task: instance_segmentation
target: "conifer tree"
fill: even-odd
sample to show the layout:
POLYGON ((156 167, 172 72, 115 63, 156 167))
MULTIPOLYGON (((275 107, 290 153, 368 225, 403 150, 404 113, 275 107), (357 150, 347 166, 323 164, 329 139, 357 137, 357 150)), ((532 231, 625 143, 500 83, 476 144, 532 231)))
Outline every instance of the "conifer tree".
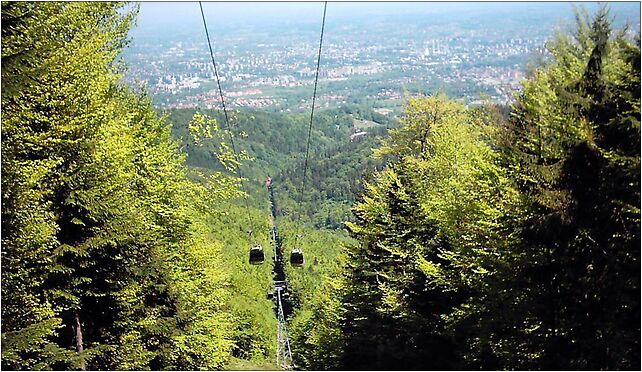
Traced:
POLYGON ((587 15, 578 14, 575 37, 560 35, 549 45, 553 60, 526 82, 524 92, 519 98, 509 147, 513 166, 520 168, 515 174, 529 203, 529 217, 524 220, 520 262, 516 264, 518 279, 510 286, 524 295, 519 296, 516 324, 526 324, 530 330, 522 336, 532 356, 514 362, 522 368, 603 369, 639 369, 639 298, 634 299, 631 294, 639 292, 640 199, 639 190, 639 104, 639 46, 632 43, 623 32, 613 35, 607 8, 601 8, 590 21, 587 15))

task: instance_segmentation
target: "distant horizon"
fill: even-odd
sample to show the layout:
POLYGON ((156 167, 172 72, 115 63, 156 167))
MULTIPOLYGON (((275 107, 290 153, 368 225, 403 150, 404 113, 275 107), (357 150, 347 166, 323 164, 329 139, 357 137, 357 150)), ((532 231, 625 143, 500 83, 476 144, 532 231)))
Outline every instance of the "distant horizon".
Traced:
MULTIPOLYGON (((533 11, 557 10, 561 14, 572 14, 573 5, 584 6, 591 12, 598 8, 599 2, 394 2, 329 2, 327 13, 329 23, 339 20, 344 21, 348 18, 357 19, 373 16, 417 16, 433 14, 445 15, 457 12, 462 15, 480 14, 492 12, 533 11)), ((257 25, 281 22, 292 23, 319 22, 323 11, 323 2, 202 2, 206 17, 211 19, 212 26, 242 22, 247 25, 257 25)), ((200 13, 198 2, 189 2, 141 2, 137 28, 155 27, 161 24, 167 27, 188 27, 195 24, 200 27, 200 13)), ((607 2, 614 14, 626 15, 627 19, 616 19, 616 22, 640 23, 640 2, 607 2)))
MULTIPOLYGON (((590 14, 598 10, 598 3, 493 2, 486 3, 371 2, 329 2, 327 8, 320 90, 336 105, 345 100, 397 100, 406 90, 423 91, 442 88, 470 102, 477 102, 482 91, 499 102, 508 102, 530 62, 545 49, 546 42, 557 32, 571 30, 575 22, 574 7, 584 7, 590 14)), ((225 80, 225 88, 233 93, 229 104, 252 107, 268 107, 275 110, 301 109, 296 103, 307 97, 306 85, 311 84, 311 70, 323 13, 323 3, 281 2, 210 3, 203 3, 212 47, 221 68, 219 72, 225 80)), ((138 25, 130 31, 131 45, 123 54, 128 65, 127 80, 147 82, 157 104, 182 106, 213 99, 206 93, 212 90, 206 42, 199 4, 195 2, 141 3, 138 25)), ((614 30, 631 23, 630 37, 640 22, 639 3, 609 2, 614 30)))

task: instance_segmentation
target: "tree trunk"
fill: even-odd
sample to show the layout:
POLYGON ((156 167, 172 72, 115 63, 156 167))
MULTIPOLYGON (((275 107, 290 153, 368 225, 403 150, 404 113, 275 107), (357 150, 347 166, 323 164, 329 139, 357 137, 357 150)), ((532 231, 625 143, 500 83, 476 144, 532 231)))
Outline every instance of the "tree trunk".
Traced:
MULTIPOLYGON (((75 314, 75 321, 74 328, 75 332, 76 350, 79 354, 83 352, 83 339, 82 328, 78 311, 76 311, 75 314)), ((84 359, 81 359, 80 364, 80 370, 84 371, 86 368, 84 359)))

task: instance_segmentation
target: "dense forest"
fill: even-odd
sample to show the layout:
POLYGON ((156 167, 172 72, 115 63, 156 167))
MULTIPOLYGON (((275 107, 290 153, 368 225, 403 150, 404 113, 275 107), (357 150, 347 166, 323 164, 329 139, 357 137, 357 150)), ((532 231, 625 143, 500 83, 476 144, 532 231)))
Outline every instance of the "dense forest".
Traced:
POLYGON ((309 115, 244 110, 231 112, 229 129, 219 110, 181 109, 159 112, 146 92, 129 87, 121 79, 126 68, 119 57, 136 17, 137 7, 124 3, 2 2, 2 369, 151 369, 155 370, 278 369, 276 304, 267 296, 272 289, 273 224, 278 227, 286 254, 300 246, 307 257, 303 267, 285 266, 293 311, 287 320, 294 366, 301 369, 640 369, 640 35, 632 40, 625 30, 614 30, 607 6, 591 15, 578 9, 574 29, 560 32, 546 44, 547 57, 534 67, 510 107, 465 105, 441 92, 407 98, 402 118, 384 116, 361 104, 322 110, 314 116, 306 190, 302 179, 309 115), (248 249, 256 243, 265 248, 264 265, 248 265, 248 249), (277 206, 271 206, 263 181, 270 175, 277 206), (243 189, 235 167, 245 177, 243 189))
MULTIPOLYGON (((234 111, 230 118, 231 128, 234 133, 238 150, 252 160, 241 165, 241 174, 250 181, 247 185, 254 205, 266 206, 263 182, 268 175, 275 181, 275 189, 280 198, 279 213, 285 215, 304 215, 316 228, 341 229, 344 221, 352 219, 350 207, 362 189, 362 179, 370 175, 374 170, 383 168, 384 162, 370 156, 373 148, 378 147, 388 130, 399 125, 397 119, 384 116, 364 107, 356 106, 347 106, 339 110, 329 109, 316 114, 314 118, 314 126, 311 136, 312 147, 309 162, 310 172, 306 189, 301 193, 302 179, 309 115, 271 113, 259 111, 234 111), (353 140, 348 139, 355 131, 367 134, 353 140), (359 127, 355 122, 368 124, 367 128, 359 127)), ((223 113, 219 110, 173 109, 163 113, 172 128, 173 136, 180 141, 183 151, 187 156, 186 163, 188 167, 206 173, 226 170, 218 159, 222 144, 226 142, 226 135, 214 138, 200 146, 194 144, 189 126, 195 113, 202 113, 218 123, 224 123, 223 113)))

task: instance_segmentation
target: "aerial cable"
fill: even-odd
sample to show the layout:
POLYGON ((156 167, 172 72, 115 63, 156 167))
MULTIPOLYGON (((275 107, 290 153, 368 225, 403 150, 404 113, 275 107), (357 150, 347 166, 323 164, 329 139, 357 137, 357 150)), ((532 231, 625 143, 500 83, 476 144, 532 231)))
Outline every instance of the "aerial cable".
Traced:
MULTIPOLYGON (((301 206, 303 201, 303 195, 306 185, 309 153, 311 138, 311 133, 312 129, 317 89, 320 65, 323 38, 326 15, 327 2, 324 2, 324 7, 318 52, 316 71, 314 86, 310 119, 309 124, 307 142, 305 155, 302 185, 299 195, 299 206, 301 206)), ((299 213, 297 226, 298 224, 300 227, 301 213, 299 213)), ((298 241, 298 233, 295 239, 295 246, 298 241)))
POLYGON ((235 158, 236 164, 235 170, 236 174, 239 179, 244 196, 245 205, 251 230, 250 229, 249 235, 251 236, 254 230, 254 224, 251 216, 248 199, 248 195, 240 168, 240 159, 235 144, 224 99, 219 76, 213 52, 205 16, 201 2, 199 0, 199 5, 201 13, 208 44, 210 55, 214 70, 223 110, 226 128, 235 158))

